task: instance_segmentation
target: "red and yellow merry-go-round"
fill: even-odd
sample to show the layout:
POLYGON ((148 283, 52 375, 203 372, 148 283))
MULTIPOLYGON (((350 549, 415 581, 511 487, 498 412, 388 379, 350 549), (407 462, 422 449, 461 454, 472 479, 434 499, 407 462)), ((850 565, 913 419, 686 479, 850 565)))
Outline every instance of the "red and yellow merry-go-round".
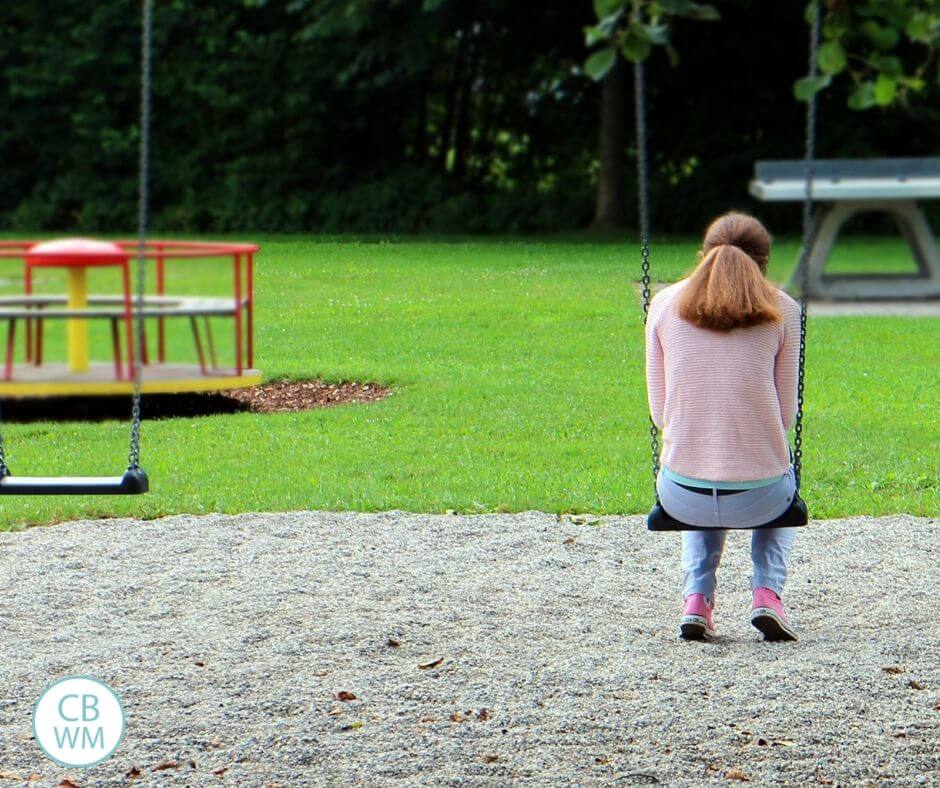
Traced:
POLYGON ((146 290, 139 310, 132 269, 139 252, 138 242, 75 238, 50 241, 0 241, 0 261, 21 261, 22 292, 0 294, 0 321, 6 325, 5 353, 0 376, 0 396, 17 398, 131 393, 134 385, 135 349, 135 319, 143 318, 141 391, 147 393, 207 392, 251 386, 261 382, 261 372, 254 368, 254 257, 260 247, 255 244, 153 240, 145 243, 146 290), (194 266, 198 262, 213 266, 209 278, 231 277, 231 295, 213 296, 173 293, 169 286, 176 268, 194 266), (48 325, 65 322, 64 352, 56 360, 48 358, 46 333, 48 325), (52 274, 54 268, 65 272, 67 293, 43 293, 45 283, 62 280, 52 274), (105 274, 95 274, 96 283, 107 279, 107 293, 97 294, 89 292, 89 272, 104 269, 105 274), (110 359, 91 359, 91 337, 109 347, 110 359), (104 323, 111 331, 90 330, 92 323, 104 323), (173 331, 174 342, 168 341, 168 331, 173 331), (181 330, 190 337, 182 343, 181 330))

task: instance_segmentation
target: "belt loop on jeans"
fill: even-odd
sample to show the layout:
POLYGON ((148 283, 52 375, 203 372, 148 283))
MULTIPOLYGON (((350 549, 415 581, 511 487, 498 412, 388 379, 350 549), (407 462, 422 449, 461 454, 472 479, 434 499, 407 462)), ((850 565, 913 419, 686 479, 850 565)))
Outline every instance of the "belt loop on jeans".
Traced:
POLYGON ((719 502, 718 489, 713 487, 712 490, 713 510, 715 522, 720 524, 719 507, 719 502))

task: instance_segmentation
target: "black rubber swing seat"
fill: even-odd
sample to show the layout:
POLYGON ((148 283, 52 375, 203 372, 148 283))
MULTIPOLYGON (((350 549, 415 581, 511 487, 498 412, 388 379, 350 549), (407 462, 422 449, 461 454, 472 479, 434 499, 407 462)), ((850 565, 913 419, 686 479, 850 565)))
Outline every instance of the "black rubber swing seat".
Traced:
POLYGON ((149 480, 142 468, 128 468, 122 476, 104 477, 33 477, 8 475, 0 478, 0 495, 139 495, 149 491, 149 480))
MULTIPOLYGON (((797 493, 785 512, 770 522, 747 528, 737 528, 732 530, 756 530, 787 527, 798 527, 808 525, 808 507, 797 493)), ((658 500, 647 516, 648 531, 708 531, 716 529, 710 526, 694 526, 680 522, 667 513, 658 500)))

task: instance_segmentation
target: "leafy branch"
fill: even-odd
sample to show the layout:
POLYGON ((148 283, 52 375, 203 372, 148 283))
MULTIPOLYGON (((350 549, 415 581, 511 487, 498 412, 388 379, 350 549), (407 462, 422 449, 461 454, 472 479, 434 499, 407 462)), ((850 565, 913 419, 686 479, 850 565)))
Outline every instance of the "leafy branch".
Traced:
POLYGON ((678 63, 679 55, 670 42, 670 23, 676 18, 688 18, 711 22, 720 18, 714 5, 688 0, 594 0, 594 9, 598 20, 596 24, 585 28, 585 40, 589 48, 598 47, 585 61, 584 70, 594 80, 601 80, 616 63, 618 52, 630 62, 646 61, 656 46, 663 46, 672 64, 678 63))
MULTIPOLYGON (((822 43, 819 50, 818 62, 820 74, 815 77, 805 77, 794 84, 794 93, 798 99, 805 100, 831 85, 836 77, 844 75, 851 80, 853 87, 848 99, 848 107, 858 110, 907 103, 912 94, 922 94, 930 84, 940 84, 940 72, 936 55, 940 39, 940 0, 827 0, 822 23, 822 43)), ((811 3, 807 10, 807 18, 811 19, 814 7, 811 3)))

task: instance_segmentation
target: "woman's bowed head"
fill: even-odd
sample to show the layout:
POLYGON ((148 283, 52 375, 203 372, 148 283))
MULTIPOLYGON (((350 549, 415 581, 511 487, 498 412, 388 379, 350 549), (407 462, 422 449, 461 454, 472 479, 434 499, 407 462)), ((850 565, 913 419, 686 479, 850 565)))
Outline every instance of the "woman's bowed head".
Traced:
POLYGON ((730 212, 713 221, 706 232, 699 262, 678 299, 677 304, 679 316, 698 327, 720 331, 729 331, 736 328, 781 321, 777 290, 765 277, 771 246, 771 236, 758 220, 745 214, 730 212))

